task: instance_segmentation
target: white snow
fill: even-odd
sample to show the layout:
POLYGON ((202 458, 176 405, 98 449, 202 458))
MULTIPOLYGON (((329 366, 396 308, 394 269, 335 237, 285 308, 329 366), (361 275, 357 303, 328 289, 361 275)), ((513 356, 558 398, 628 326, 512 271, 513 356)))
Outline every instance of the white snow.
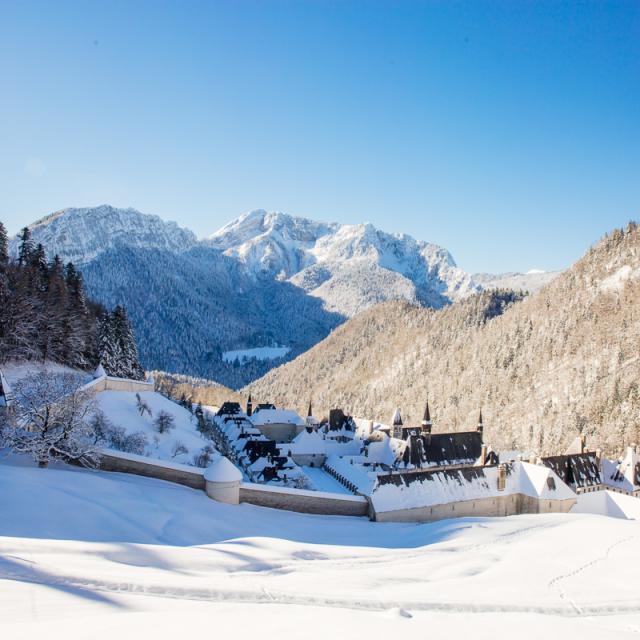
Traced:
POLYGON ((208 499, 203 492, 152 479, 56 466, 41 470, 14 458, 0 463, 0 637, 15 640, 43 638, 47 640, 137 638, 161 640, 212 636, 239 639, 268 636, 317 639, 353 637, 377 640, 398 637, 550 638, 615 639, 636 638, 640 623, 639 569, 640 563, 640 522, 586 514, 560 514, 452 520, 423 525, 371 523, 363 518, 312 516, 245 505, 224 505, 208 499))
POLYGON ((295 411, 286 409, 259 409, 250 418, 251 423, 257 426, 271 424, 292 424, 300 426, 304 425, 305 422, 295 411))
POLYGON ((145 413, 142 417, 137 408, 136 392, 104 391, 96 395, 96 402, 114 425, 124 428, 127 434, 142 431, 148 438, 148 445, 144 455, 163 460, 173 460, 180 463, 191 463, 194 455, 205 446, 212 443, 201 436, 196 429, 197 424, 196 419, 184 408, 156 392, 141 392, 140 397, 151 409, 152 417, 145 413), (153 422, 162 410, 174 416, 175 428, 163 434, 159 434, 153 422), (184 453, 174 456, 173 447, 180 442, 188 449, 188 453, 184 453))
POLYGON ((593 513, 618 518, 640 520, 640 499, 635 497, 608 490, 579 494, 577 503, 572 509, 573 512, 580 513, 593 513))
POLYGON ((604 291, 614 291, 622 289, 626 281, 632 279, 636 279, 640 277, 640 269, 633 270, 628 264, 621 267, 611 275, 601 281, 600 285, 600 289, 604 291))
POLYGON ((236 467, 224 456, 220 456, 211 463, 204 473, 205 480, 211 482, 239 482, 243 480, 243 475, 240 470, 236 467))
POLYGON ((254 358, 258 360, 269 360, 279 358, 284 356, 290 351, 290 347, 257 347, 246 349, 234 350, 223 352, 222 359, 228 362, 234 362, 237 358, 240 363, 254 358))

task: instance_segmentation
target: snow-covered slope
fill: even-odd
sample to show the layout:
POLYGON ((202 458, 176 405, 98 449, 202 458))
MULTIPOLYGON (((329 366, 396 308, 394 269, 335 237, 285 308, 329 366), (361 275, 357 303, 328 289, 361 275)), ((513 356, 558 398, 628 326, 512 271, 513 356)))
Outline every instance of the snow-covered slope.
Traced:
POLYGON ((510 272, 501 274, 491 274, 483 273, 473 274, 474 281, 484 289, 501 288, 526 291, 531 293, 535 292, 556 278, 563 271, 553 271, 531 270, 525 273, 510 272))
POLYGON ((350 316, 374 304, 391 299, 403 299, 436 307, 479 290, 469 274, 458 268, 449 252, 439 246, 415 239, 408 235, 386 233, 369 224, 347 225, 319 223, 278 212, 256 210, 245 214, 210 236, 208 242, 226 254, 240 259, 252 273, 289 280, 309 293, 322 299, 328 309, 350 316))
POLYGON ((374 640, 428 636, 490 638, 579 638, 583 640, 636 638, 640 624, 638 584, 640 522, 587 514, 558 514, 452 520, 423 525, 372 523, 363 518, 312 516, 245 505, 224 505, 208 499, 203 492, 148 478, 83 470, 62 466, 42 470, 16 459, 0 460, 0 637, 14 640, 45 638, 52 640, 151 637, 161 640, 215 636, 241 640, 269 635, 287 638, 366 638, 374 640))
POLYGON ((184 464, 193 464, 193 459, 207 444, 211 445, 211 441, 203 439, 197 430, 197 421, 189 411, 156 392, 143 392, 139 394, 144 403, 150 408, 151 415, 145 412, 142 416, 137 407, 136 392, 104 391, 96 395, 96 402, 105 415, 114 426, 123 428, 127 434, 143 433, 148 441, 143 454, 154 459, 169 460, 184 464), (173 417, 174 425, 167 433, 159 434, 154 422, 162 410, 173 417), (176 448, 181 444, 186 451, 176 448))
MULTIPOLYGON (((195 234, 189 230, 180 227, 174 222, 167 222, 154 215, 143 214, 133 208, 121 209, 106 205, 96 207, 78 208, 68 208, 53 213, 30 225, 34 242, 43 244, 49 255, 59 254, 66 261, 82 264, 89 262, 102 253, 115 247, 126 246, 136 248, 151 248, 176 252, 183 251, 195 245, 197 241, 195 234)), ((15 251, 16 243, 14 239, 13 246, 15 251)))

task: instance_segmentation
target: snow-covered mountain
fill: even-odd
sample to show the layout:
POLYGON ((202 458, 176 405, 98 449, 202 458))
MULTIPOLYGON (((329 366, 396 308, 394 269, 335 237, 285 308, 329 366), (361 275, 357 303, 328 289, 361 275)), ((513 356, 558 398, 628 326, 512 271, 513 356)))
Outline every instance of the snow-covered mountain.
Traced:
POLYGON ((134 248, 156 249, 177 252, 187 250, 199 242, 193 232, 178 226, 176 222, 167 222, 155 215, 143 214, 133 208, 119 209, 106 204, 97 207, 83 208, 68 208, 53 213, 33 223, 30 227, 34 241, 43 244, 50 255, 58 254, 66 261, 71 261, 79 265, 87 263, 108 250, 123 246, 134 248))
MULTIPOLYGON (((403 234, 389 234, 369 224, 349 225, 318 222, 281 213, 257 210, 244 214, 201 241, 193 232, 153 215, 104 205, 91 208, 69 208, 54 213, 30 225, 33 241, 44 245, 49 255, 59 254, 63 260, 81 265, 89 295, 109 306, 126 304, 138 338, 141 358, 145 367, 207 377, 230 386, 240 386, 316 344, 341 322, 380 302, 397 299, 438 308, 474 292, 496 285, 489 276, 479 282, 456 265, 450 253, 441 247, 403 234), (251 363, 239 368, 223 360, 222 353, 235 350, 277 346, 289 348, 285 359, 251 363)), ((17 252, 17 240, 12 240, 12 252, 17 252)))
POLYGON ((434 307, 440 307, 451 301, 480 290, 470 275, 458 268, 449 252, 434 244, 416 240, 408 235, 386 233, 369 224, 347 225, 320 223, 278 212, 256 210, 245 214, 213 234, 208 240, 210 245, 242 261, 253 274, 288 280, 308 293, 323 300, 327 309, 350 316, 374 304, 391 299, 404 299, 434 307))

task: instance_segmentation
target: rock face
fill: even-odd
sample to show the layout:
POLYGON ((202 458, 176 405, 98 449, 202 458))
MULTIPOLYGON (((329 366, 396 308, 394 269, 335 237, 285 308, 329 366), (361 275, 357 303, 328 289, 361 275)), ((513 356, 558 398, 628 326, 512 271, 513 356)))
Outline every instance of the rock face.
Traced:
POLYGON ((351 414, 385 422, 396 406, 401 406, 404 424, 420 424, 427 393, 435 431, 474 430, 480 407, 484 418, 486 442, 500 448, 530 450, 543 454, 562 450, 582 431, 586 431, 593 447, 601 446, 612 456, 617 456, 629 443, 640 441, 637 417, 640 407, 640 370, 637 365, 637 346, 640 340, 640 233, 634 224, 608 235, 573 266, 535 293, 520 301, 495 292, 482 292, 436 311, 397 301, 384 303, 349 320, 309 351, 250 385, 254 401, 263 402, 271 397, 302 412, 309 396, 319 417, 336 406, 351 414))
POLYGON ((456 299, 480 290, 469 274, 458 268, 449 252, 434 244, 417 240, 405 234, 390 234, 377 229, 371 224, 347 225, 320 223, 282 213, 257 210, 246 214, 222 228, 208 239, 210 245, 242 261, 253 275, 266 275, 291 282, 308 293, 323 300, 327 309, 349 317, 381 301, 401 299, 434 307, 440 307, 456 299))
POLYGON ((86 264, 110 249, 123 247, 165 250, 173 252, 182 252, 192 247, 198 242, 194 233, 178 226, 175 222, 166 222, 157 216, 143 214, 133 209, 120 209, 107 205, 103 205, 92 208, 69 208, 53 213, 30 225, 31 232, 35 242, 43 244, 50 255, 58 254, 66 261, 71 261, 78 265, 86 264))

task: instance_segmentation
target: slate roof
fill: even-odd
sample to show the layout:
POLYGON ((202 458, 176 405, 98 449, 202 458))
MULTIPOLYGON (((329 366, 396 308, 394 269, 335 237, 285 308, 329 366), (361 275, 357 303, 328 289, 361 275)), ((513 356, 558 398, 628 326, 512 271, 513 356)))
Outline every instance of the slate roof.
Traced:
POLYGON ((442 466, 473 463, 480 457, 482 450, 482 434, 476 431, 464 432, 433 434, 423 437, 426 464, 430 466, 442 466))
POLYGON ((546 467, 550 468, 567 484, 575 488, 581 488, 595 486, 602 484, 599 462, 594 452, 587 452, 582 454, 562 455, 542 458, 542 462, 546 467))

